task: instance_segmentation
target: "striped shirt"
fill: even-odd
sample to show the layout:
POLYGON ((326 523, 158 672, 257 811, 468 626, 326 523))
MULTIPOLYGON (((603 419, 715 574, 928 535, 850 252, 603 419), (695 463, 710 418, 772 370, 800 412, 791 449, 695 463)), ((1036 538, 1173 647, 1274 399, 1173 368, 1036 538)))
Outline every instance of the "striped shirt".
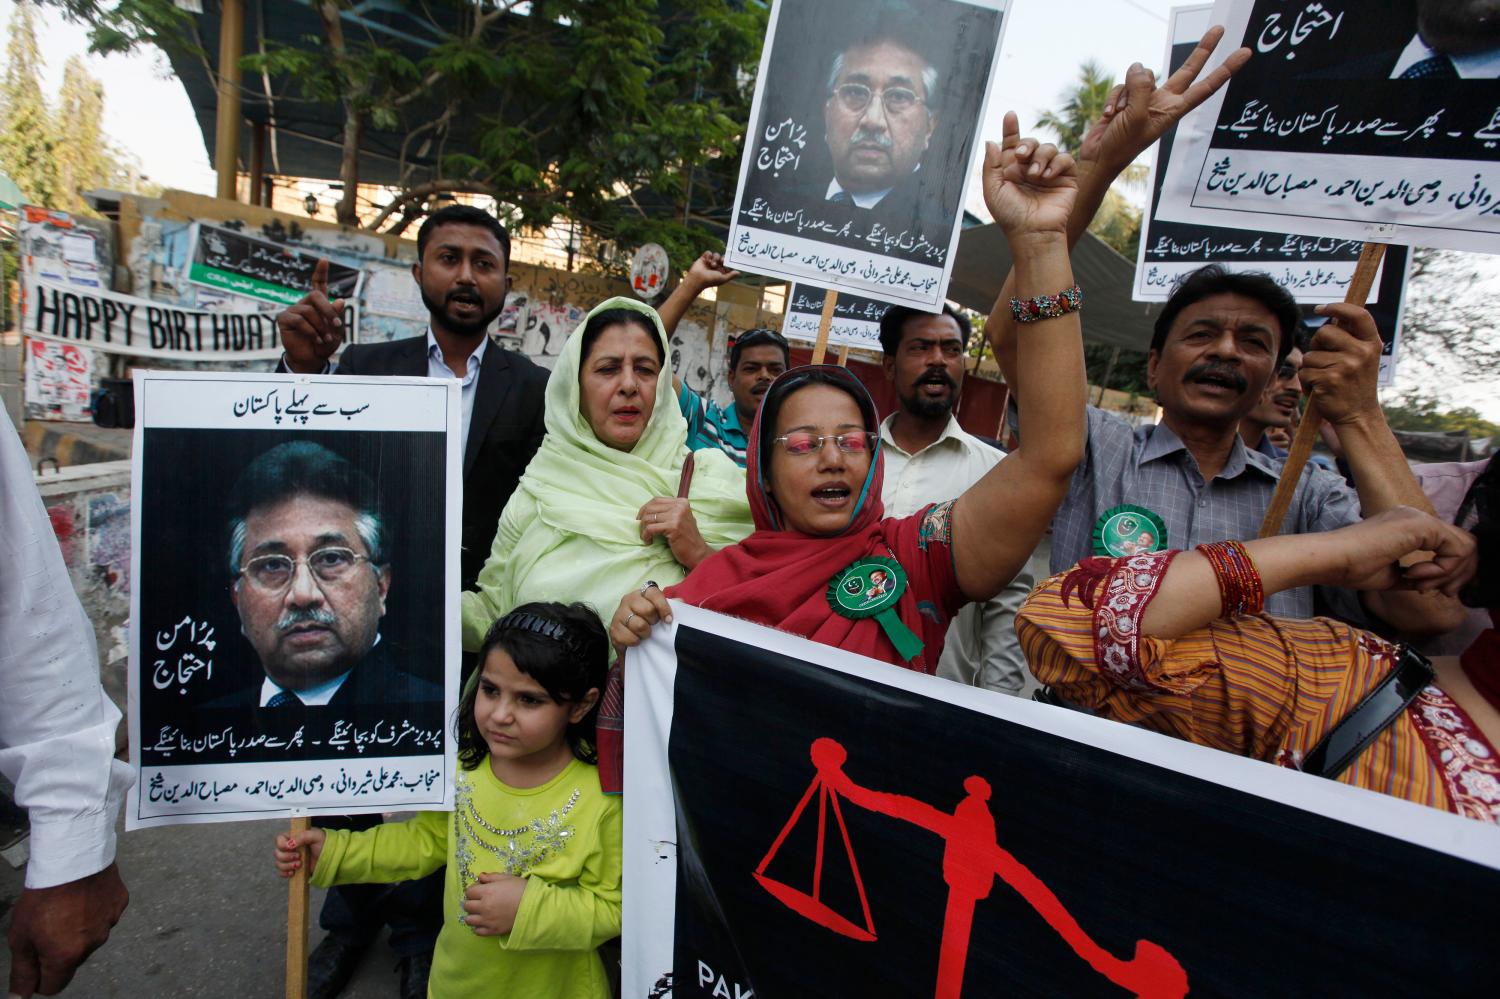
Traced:
MULTIPOLYGON (((1141 637, 1127 669, 1101 663, 1098 631, 1109 608, 1123 603, 1114 591, 1092 611, 1075 591, 1065 603, 1060 594, 1066 573, 1043 582, 1017 614, 1017 635, 1035 676, 1070 704, 1097 715, 1226 752, 1293 767, 1390 672, 1394 664, 1394 647, 1375 636, 1329 618, 1280 619, 1265 615, 1220 619, 1173 641, 1141 637)), ((1491 822, 1500 821, 1500 756, 1494 750, 1466 771, 1456 766, 1449 742, 1455 733, 1469 748, 1483 738, 1465 713, 1437 688, 1431 687, 1340 774, 1337 781, 1491 822)), ((1137 605, 1142 613, 1151 596, 1145 593, 1137 605)))
POLYGON ((699 395, 683 383, 679 392, 679 405, 688 425, 688 446, 690 450, 720 449, 742 468, 746 466, 747 437, 741 426, 736 407, 732 404, 727 410, 699 395))

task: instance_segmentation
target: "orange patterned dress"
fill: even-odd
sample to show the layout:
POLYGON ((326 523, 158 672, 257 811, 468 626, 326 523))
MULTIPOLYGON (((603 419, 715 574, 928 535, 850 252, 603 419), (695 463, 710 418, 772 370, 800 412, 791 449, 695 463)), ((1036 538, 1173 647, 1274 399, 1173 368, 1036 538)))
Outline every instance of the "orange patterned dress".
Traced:
MULTIPOLYGON (((1034 675, 1070 704, 1102 716, 1228 752, 1294 768, 1322 737, 1392 670, 1396 647, 1369 633, 1327 618, 1296 620, 1260 615, 1218 620, 1174 641, 1139 636, 1139 623, 1175 551, 1117 559, 1091 559, 1040 584, 1017 615, 1015 628, 1034 675)), ((1335 779, 1483 821, 1500 823, 1500 755, 1451 697, 1430 686, 1335 779)))

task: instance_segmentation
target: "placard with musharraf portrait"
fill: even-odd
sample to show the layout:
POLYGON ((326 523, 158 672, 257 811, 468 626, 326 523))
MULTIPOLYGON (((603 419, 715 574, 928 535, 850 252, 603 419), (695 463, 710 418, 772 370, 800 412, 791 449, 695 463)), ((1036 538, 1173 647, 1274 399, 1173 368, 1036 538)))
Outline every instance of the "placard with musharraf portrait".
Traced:
POLYGON ((140 772, 126 826, 451 807, 452 716, 457 702, 461 404, 457 383, 449 380, 137 371, 132 516, 133 548, 129 725, 132 760, 140 772))
POLYGON ((944 301, 975 151, 997 59, 1008 0, 778 0, 773 7, 741 165, 740 181, 725 256, 730 265, 765 275, 935 309, 944 301))

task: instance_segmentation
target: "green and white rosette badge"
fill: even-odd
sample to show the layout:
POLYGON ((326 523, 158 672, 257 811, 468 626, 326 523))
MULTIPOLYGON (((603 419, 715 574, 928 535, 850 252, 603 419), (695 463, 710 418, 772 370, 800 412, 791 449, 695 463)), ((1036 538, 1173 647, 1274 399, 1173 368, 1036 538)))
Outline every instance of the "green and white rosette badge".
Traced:
POLYGON ((858 560, 838 573, 830 580, 826 599, 837 614, 852 619, 875 618, 903 660, 910 661, 919 655, 924 647, 923 641, 902 622, 895 608, 908 585, 907 573, 895 559, 871 556, 858 560))
POLYGON ((1167 547, 1167 532, 1165 523, 1159 515, 1147 508, 1126 504, 1109 509, 1097 520, 1092 533, 1092 549, 1095 556, 1125 557, 1161 551, 1167 547))

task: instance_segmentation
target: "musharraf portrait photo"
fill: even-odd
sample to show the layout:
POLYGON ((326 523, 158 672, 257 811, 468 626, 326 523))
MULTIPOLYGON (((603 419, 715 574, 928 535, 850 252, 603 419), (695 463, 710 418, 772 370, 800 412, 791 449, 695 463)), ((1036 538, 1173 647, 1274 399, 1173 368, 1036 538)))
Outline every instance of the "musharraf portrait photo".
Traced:
POLYGON ((444 450, 442 433, 347 431, 148 428, 144 433, 139 678, 142 759, 149 764, 269 762, 421 755, 442 751, 444 695, 444 450))
POLYGON ((761 99, 748 141, 736 224, 861 249, 917 264, 942 266, 959 213, 964 183, 974 149, 974 136, 999 35, 1003 3, 978 4, 951 0, 781 0, 760 85, 761 99))

